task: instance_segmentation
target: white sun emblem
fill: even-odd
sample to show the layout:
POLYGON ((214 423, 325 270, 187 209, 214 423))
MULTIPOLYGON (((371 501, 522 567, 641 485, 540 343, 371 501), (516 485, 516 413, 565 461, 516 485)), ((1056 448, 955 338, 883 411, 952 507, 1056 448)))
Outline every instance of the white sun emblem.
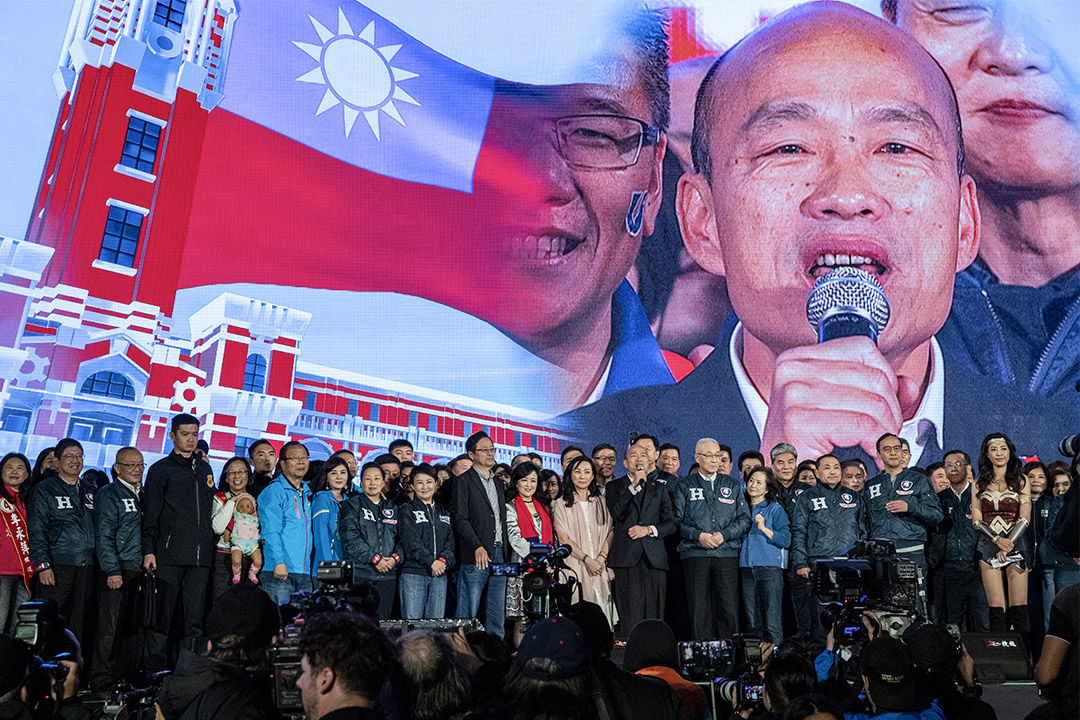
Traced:
POLYGON ((357 35, 339 7, 337 33, 332 32, 313 17, 308 16, 321 41, 321 45, 294 41, 294 45, 318 62, 319 66, 297 78, 298 81, 328 86, 315 115, 319 115, 339 104, 343 105, 345 137, 349 136, 358 117, 363 114, 376 139, 380 139, 379 110, 383 112, 404 126, 405 122, 395 105, 394 100, 415 105, 421 104, 397 85, 402 81, 417 77, 416 73, 392 66, 390 62, 402 45, 375 46, 375 21, 371 22, 357 35))

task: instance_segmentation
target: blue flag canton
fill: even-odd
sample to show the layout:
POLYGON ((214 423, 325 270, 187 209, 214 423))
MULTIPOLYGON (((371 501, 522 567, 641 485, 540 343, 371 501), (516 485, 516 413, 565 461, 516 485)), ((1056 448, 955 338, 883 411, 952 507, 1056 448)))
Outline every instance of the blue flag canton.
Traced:
POLYGON ((494 87, 494 79, 439 54, 359 3, 322 1, 246 3, 236 22, 221 107, 339 160, 389 177, 471 192, 473 171, 485 130, 494 87))

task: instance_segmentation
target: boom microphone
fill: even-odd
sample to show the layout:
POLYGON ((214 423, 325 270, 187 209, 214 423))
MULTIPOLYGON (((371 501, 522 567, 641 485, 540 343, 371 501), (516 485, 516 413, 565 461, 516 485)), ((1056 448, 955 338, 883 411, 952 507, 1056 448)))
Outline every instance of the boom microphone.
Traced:
POLYGON ((866 336, 875 342, 889 321, 891 308, 885 292, 874 276, 859 268, 845 266, 836 268, 818 279, 808 296, 806 306, 807 319, 817 333, 819 343, 838 338, 856 336, 866 336))

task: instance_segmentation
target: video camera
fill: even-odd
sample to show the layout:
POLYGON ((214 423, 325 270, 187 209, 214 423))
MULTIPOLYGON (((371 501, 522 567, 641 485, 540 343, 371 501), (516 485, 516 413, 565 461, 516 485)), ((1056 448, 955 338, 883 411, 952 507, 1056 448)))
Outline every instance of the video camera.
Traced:
POLYGON ((869 638, 868 623, 881 633, 897 639, 920 617, 916 611, 920 591, 918 566, 911 560, 896 556, 894 543, 886 538, 856 542, 845 558, 816 561, 813 574, 813 591, 819 599, 821 625, 827 631, 832 631, 838 657, 845 661, 857 658, 869 638), (868 617, 864 614, 868 611, 873 613, 868 617))
POLYGON ((520 578, 523 601, 523 611, 526 625, 530 625, 542 619, 567 612, 571 604, 576 578, 570 577, 564 582, 558 582, 556 573, 560 570, 570 572, 564 560, 571 555, 571 550, 568 545, 531 543, 529 553, 518 563, 491 563, 491 575, 520 578))
POLYGON ((677 646, 682 672, 696 682, 710 682, 710 695, 714 718, 718 716, 718 699, 730 706, 734 698, 739 708, 751 707, 762 700, 763 687, 759 673, 763 659, 760 637, 737 633, 728 640, 682 642, 677 646))

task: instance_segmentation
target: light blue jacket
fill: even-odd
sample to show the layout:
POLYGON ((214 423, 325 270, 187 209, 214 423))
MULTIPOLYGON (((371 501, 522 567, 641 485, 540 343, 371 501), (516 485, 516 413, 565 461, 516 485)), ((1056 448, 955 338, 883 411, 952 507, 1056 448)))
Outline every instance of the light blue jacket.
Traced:
POLYGON ((307 483, 302 483, 299 490, 293 487, 283 475, 273 480, 259 495, 257 501, 266 570, 272 571, 276 565, 284 563, 289 573, 312 575, 311 559, 313 550, 311 498, 307 483))
POLYGON ((784 506, 778 503, 765 500, 750 507, 750 529, 743 542, 740 557, 740 567, 775 567, 786 568, 788 563, 788 549, 791 543, 790 521, 784 506), (759 513, 764 517, 766 527, 773 531, 773 537, 769 538, 757 525, 756 517, 759 513))
POLYGON ((315 494, 311 507, 313 526, 313 533, 315 553, 314 564, 316 568, 323 561, 341 560, 343 558, 342 547, 338 532, 338 518, 340 506, 331 490, 325 490, 315 494))

